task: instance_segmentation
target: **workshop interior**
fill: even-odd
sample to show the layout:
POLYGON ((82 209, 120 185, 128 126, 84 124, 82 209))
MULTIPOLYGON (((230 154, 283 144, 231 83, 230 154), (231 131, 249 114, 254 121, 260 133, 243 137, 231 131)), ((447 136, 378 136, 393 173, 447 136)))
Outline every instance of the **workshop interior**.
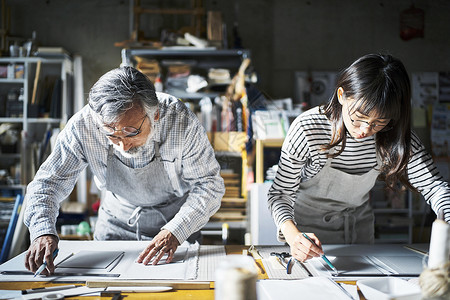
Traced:
MULTIPOLYGON (((155 91, 173 95, 197 117, 206 134, 219 167, 224 189, 219 208, 202 227, 200 246, 180 244, 174 256, 186 269, 176 269, 176 262, 157 274, 143 275, 145 280, 165 280, 173 274, 176 280, 189 280, 203 274, 200 266, 198 275, 187 275, 194 258, 201 264, 203 258, 191 254, 196 251, 214 253, 215 249, 245 249, 245 259, 226 256, 229 270, 234 265, 256 267, 247 258, 255 259, 258 277, 249 283, 243 274, 232 276, 226 272, 202 275, 205 281, 216 281, 215 299, 257 299, 280 299, 274 290, 283 290, 284 295, 313 292, 316 285, 339 291, 342 299, 354 299, 355 291, 362 299, 379 296, 375 273, 385 280, 423 276, 423 257, 406 255, 402 263, 392 258, 405 252, 405 245, 429 245, 436 226, 437 208, 426 201, 421 193, 398 181, 396 190, 389 189, 380 177, 367 194, 373 213, 375 250, 358 254, 361 248, 344 249, 322 243, 324 253, 306 264, 294 258, 286 241, 282 239, 268 202, 282 156, 294 158, 288 155, 290 130, 298 117, 313 108, 328 103, 335 93, 341 71, 367 53, 384 53, 400 59, 406 68, 411 86, 410 128, 423 144, 444 184, 450 180, 450 30, 448 24, 450 5, 447 1, 406 0, 396 1, 374 0, 367 1, 211 0, 103 0, 81 1, 47 0, 1 0, 0 59, 0 231, 1 263, 7 263, 28 250, 32 241, 24 221, 27 188, 44 162, 51 157, 59 135, 74 115, 88 105, 89 91, 101 76, 112 69, 129 66, 143 73, 154 86, 155 91), (355 265, 365 266, 363 270, 348 271, 348 278, 364 277, 352 292, 333 280, 334 272, 340 276, 355 265), (218 280, 227 275, 227 282, 245 286, 248 294, 242 298, 226 298, 232 295, 218 280), (282 279, 310 280, 294 286, 282 279), (268 261, 278 260, 278 267, 268 261), (349 256, 344 261, 339 255, 349 256)), ((61 200, 55 225, 60 245, 54 261, 68 257, 58 268, 65 272, 84 260, 84 270, 95 264, 105 272, 121 274, 120 279, 137 279, 138 270, 125 269, 125 262, 132 264, 134 247, 111 245, 109 255, 94 257, 95 247, 81 245, 87 241, 94 243, 94 233, 105 193, 96 183, 92 170, 89 166, 80 173, 71 194, 61 200), (72 245, 82 253, 74 256, 62 245, 72 245)), ((411 253, 428 257, 432 248, 412 247, 411 253)), ((443 243, 448 266, 449 227, 441 224, 447 238, 443 243)), ((220 264, 208 256, 202 263, 213 265, 220 264)), ((196 290, 192 287, 168 285, 175 289, 196 290)), ((303 232, 303 237, 319 248, 315 241, 303 232)), ((155 292, 171 293, 163 288, 155 292)))

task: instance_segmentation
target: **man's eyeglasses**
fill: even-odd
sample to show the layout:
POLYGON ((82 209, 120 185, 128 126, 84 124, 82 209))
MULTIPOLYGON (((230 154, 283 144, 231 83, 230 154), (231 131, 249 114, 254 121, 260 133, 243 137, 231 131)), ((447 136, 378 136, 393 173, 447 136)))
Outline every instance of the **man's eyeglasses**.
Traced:
POLYGON ((384 132, 392 129, 393 127, 390 121, 387 125, 381 125, 373 123, 372 124, 368 122, 361 120, 353 120, 350 113, 350 110, 348 110, 348 114, 351 122, 354 127, 360 127, 365 128, 370 127, 370 129, 376 132, 384 132))
POLYGON ((112 138, 118 139, 119 137, 113 135, 117 132, 120 132, 124 134, 126 139, 128 137, 133 137, 141 133, 141 129, 146 117, 147 117, 147 113, 143 119, 139 127, 140 128, 136 128, 131 126, 126 126, 121 129, 116 129, 113 127, 106 125, 99 127, 100 131, 101 131, 109 137, 112 138))

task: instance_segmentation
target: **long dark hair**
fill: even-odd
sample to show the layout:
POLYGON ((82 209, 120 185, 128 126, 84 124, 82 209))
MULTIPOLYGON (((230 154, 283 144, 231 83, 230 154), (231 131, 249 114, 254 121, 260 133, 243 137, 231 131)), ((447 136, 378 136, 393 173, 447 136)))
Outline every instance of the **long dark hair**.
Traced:
POLYGON ((389 188, 396 189, 398 181, 412 189, 407 179, 406 168, 410 158, 411 144, 411 90, 409 77, 403 64, 400 60, 389 55, 381 54, 368 54, 358 59, 340 73, 337 80, 335 92, 326 105, 321 110, 332 123, 332 137, 329 144, 324 145, 323 149, 331 149, 342 142, 342 146, 333 156, 337 156, 344 150, 346 143, 346 130, 342 116, 342 105, 338 102, 337 89, 342 86, 346 97, 355 100, 355 105, 353 109, 367 115, 374 110, 381 119, 392 119, 388 125, 393 129, 384 132, 380 131, 376 135, 376 146, 378 155, 382 161, 380 172, 380 178, 384 180, 389 188))

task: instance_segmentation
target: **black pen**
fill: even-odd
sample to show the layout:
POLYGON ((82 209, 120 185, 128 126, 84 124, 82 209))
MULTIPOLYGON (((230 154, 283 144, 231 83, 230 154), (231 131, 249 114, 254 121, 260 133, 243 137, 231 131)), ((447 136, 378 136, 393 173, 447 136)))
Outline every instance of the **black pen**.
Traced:
POLYGON ((44 292, 56 291, 74 288, 80 287, 82 285, 67 285, 63 286, 57 286, 45 287, 37 288, 22 290, 22 294, 28 294, 44 292))

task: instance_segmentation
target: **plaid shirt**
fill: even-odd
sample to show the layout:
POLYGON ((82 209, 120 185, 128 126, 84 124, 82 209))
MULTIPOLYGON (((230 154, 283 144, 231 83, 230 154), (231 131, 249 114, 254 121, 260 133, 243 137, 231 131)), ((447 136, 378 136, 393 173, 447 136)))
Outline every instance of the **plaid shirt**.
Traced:
MULTIPOLYGON (((224 190, 223 180, 220 176, 220 168, 205 131, 195 114, 191 111, 180 101, 174 97, 163 93, 158 93, 160 118, 155 123, 155 131, 154 140, 159 142, 161 157, 176 195, 180 196, 189 192, 186 202, 172 220, 163 227, 173 233, 181 244, 193 233, 201 229, 208 221, 211 216, 219 209, 224 190)), ((79 175, 82 170, 88 166, 95 177, 95 181, 99 189, 104 190, 106 186, 107 158, 110 142, 108 138, 98 130, 98 126, 90 108, 87 104, 83 109, 73 116, 58 136, 54 149, 46 161, 42 164, 33 181, 27 186, 26 199, 25 224, 29 227, 31 241, 44 234, 52 234, 57 235, 56 223, 60 202, 67 198, 73 189, 79 175)), ((141 168, 150 163, 154 156, 154 146, 151 142, 142 156, 128 159, 115 150, 115 154, 123 163, 131 168, 141 168)))

